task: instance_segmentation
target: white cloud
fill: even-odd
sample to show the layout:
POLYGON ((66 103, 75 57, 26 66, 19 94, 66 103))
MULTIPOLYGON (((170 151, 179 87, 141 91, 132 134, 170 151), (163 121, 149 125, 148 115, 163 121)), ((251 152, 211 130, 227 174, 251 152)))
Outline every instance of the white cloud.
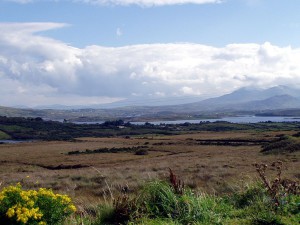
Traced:
MULTIPOLYGON (((66 1, 79 2, 91 4, 104 5, 138 5, 143 7, 160 6, 168 5, 187 4, 202 4, 215 3, 219 3, 223 1, 224 0, 44 0, 47 1, 56 1, 54 2, 61 1, 61 2, 66 1)), ((7 0, 5 1, 11 2, 15 2, 25 4, 23 3, 28 3, 40 1, 42 0, 7 0)))
POLYGON ((119 38, 120 37, 124 34, 123 33, 121 29, 122 28, 117 28, 116 30, 116 34, 119 38))
POLYGON ((118 47, 88 46, 82 49, 73 47, 59 41, 39 35, 37 31, 62 27, 66 24, 44 23, 26 23, 24 24, 0 24, 0 96, 1 94, 0 105, 28 105, 57 103, 61 104, 76 105, 81 103, 90 104, 112 101, 132 96, 159 96, 164 97, 190 95, 224 94, 240 87, 251 85, 266 87, 282 84, 300 84, 300 49, 294 49, 290 47, 278 47, 267 42, 263 44, 232 44, 221 48, 189 43, 149 44, 118 47))

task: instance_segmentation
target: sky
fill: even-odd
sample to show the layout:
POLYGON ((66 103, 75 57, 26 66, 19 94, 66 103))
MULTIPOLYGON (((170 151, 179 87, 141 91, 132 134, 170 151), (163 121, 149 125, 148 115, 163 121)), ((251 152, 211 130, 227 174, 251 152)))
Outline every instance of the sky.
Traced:
POLYGON ((169 103, 177 99, 194 100, 225 94, 243 87, 252 86, 266 88, 278 85, 300 86, 300 0, 116 0, 0 0, 0 106, 25 106, 32 107, 58 104, 71 106, 101 104, 125 100, 150 102, 169 103))

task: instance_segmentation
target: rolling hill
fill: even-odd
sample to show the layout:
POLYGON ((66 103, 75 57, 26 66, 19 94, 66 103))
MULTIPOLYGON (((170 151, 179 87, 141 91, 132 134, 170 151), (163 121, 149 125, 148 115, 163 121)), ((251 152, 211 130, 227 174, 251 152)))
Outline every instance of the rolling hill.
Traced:
POLYGON ((300 116, 300 90, 298 89, 285 86, 277 86, 267 89, 263 89, 247 87, 239 89, 231 93, 222 96, 186 104, 169 105, 161 106, 136 106, 134 105, 121 107, 97 109, 93 108, 71 109, 23 109, 4 107, 0 107, 0 116, 35 117, 41 117, 45 119, 58 120, 66 119, 76 121, 99 121, 115 119, 135 120, 156 119, 172 119, 197 117, 210 117, 217 114, 222 115, 232 115, 244 113, 247 114, 267 113, 269 115, 273 114, 276 115, 280 111, 280 115, 284 115, 284 112, 289 112, 289 115, 300 116))

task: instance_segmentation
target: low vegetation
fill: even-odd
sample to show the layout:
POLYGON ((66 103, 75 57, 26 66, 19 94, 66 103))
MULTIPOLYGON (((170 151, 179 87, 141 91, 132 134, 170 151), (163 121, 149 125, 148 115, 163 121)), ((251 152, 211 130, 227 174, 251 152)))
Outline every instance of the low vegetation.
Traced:
POLYGON ((87 149, 84 151, 71 151, 66 154, 70 155, 89 154, 109 153, 113 153, 128 152, 136 153, 137 155, 141 154, 146 151, 149 147, 147 146, 134 146, 132 147, 124 147, 118 148, 114 147, 112 148, 100 148, 95 150, 91 150, 87 149))
POLYGON ((296 137, 299 135, 297 134, 293 136, 284 135, 280 137, 280 139, 273 142, 267 144, 262 147, 262 152, 266 154, 275 154, 290 153, 298 151, 300 151, 300 137, 296 137))
MULTIPOLYGON (((123 224, 139 225, 164 224, 175 224, 216 225, 220 224, 229 225, 234 224, 239 225, 289 225, 298 224, 300 220, 300 186, 296 181, 286 180, 281 177, 282 169, 282 161, 271 163, 270 169, 274 168, 278 172, 275 178, 268 177, 267 172, 268 164, 254 164, 261 181, 233 190, 230 194, 219 196, 206 194, 202 192, 196 192, 185 186, 183 181, 177 178, 170 168, 169 181, 151 181, 144 184, 138 191, 131 195, 125 190, 117 197, 111 196, 111 200, 99 204, 92 210, 84 215, 80 213, 66 220, 66 224, 106 225, 123 224)), ((64 195, 55 194, 50 190, 41 188, 37 191, 33 190, 24 191, 19 185, 4 188, 0 194, 0 224, 54 224, 61 224, 76 210, 69 197, 64 195)))
POLYGON ((4 132, 0 130, 0 141, 3 140, 12 138, 9 136, 9 135, 4 132))
POLYGON ((0 193, 0 224, 10 224, 21 225, 25 224, 34 225, 47 225, 45 224, 57 225, 61 224, 66 218, 76 211, 76 207, 72 203, 70 198, 66 195, 54 194, 52 190, 43 188, 36 190, 23 190, 20 184, 13 186, 9 186, 3 189, 0 193))
POLYGON ((16 140, 22 140, 26 139, 33 140, 73 140, 80 137, 109 137, 122 136, 127 137, 139 135, 153 134, 158 135, 176 135, 189 132, 192 133, 203 131, 217 132, 240 131, 250 131, 263 132, 267 131, 298 130, 300 122, 275 123, 271 122, 267 122, 243 124, 232 123, 223 121, 215 122, 201 122, 197 124, 192 124, 187 122, 182 124, 164 124, 154 125, 146 122, 144 125, 136 125, 121 120, 109 121, 99 124, 78 124, 66 122, 46 121, 39 117, 35 118, 10 117, 0 116, 0 137, 10 138, 16 140))
MULTIPOLYGON (((108 121, 103 124, 78 124, 44 121, 39 118, 0 118, 0 130, 13 139, 33 139, 37 141, 11 144, 3 142, 0 146, 0 190, 2 194, 5 188, 19 188, 19 193, 30 193, 45 188, 53 193, 64 193, 71 197, 77 209, 76 213, 54 213, 58 224, 79 224, 90 225, 113 224, 152 225, 167 224, 194 224, 255 225, 276 224, 296 225, 300 219, 300 206, 299 187, 300 171, 299 162, 300 158, 299 143, 299 123, 277 123, 237 124, 222 122, 212 123, 206 122, 197 124, 153 125, 148 123, 139 126, 121 121, 108 121), (266 167, 266 162, 276 162, 266 167), (173 170, 168 168, 176 168, 176 176, 173 170), (15 186, 19 181, 22 186, 15 186), (253 165, 254 160, 259 163, 253 165), (170 177, 166 179, 169 171, 170 177)), ((18 221, 16 202, 0 203, 2 224, 37 224, 46 220, 47 214, 41 212, 45 205, 36 202, 33 207, 24 202, 28 211, 26 223, 18 221), (40 211, 33 212, 38 206, 40 211)), ((49 205, 50 213, 57 212, 49 205)), ((57 222, 47 222, 47 224, 54 224, 57 222)))
POLYGON ((125 193, 110 205, 99 205, 98 212, 96 219, 90 223, 94 225, 109 224, 198 224, 235 224, 272 225, 297 224, 300 220, 300 189, 299 184, 293 181, 287 185, 281 177, 282 162, 276 162, 271 165, 277 168, 278 173, 273 181, 269 181, 265 174, 267 166, 263 164, 259 165, 255 165, 258 172, 260 174, 261 182, 248 185, 228 195, 223 196, 209 195, 202 192, 196 193, 185 187, 182 181, 178 180, 170 169, 170 182, 157 181, 153 181, 144 185, 134 197, 130 198, 125 193))

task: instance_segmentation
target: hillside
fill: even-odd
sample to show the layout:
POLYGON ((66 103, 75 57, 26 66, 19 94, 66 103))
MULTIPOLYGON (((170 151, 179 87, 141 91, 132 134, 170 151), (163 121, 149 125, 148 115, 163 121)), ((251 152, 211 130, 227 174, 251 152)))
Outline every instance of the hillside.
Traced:
POLYGON ((300 116, 299 110, 300 108, 300 90, 284 86, 278 86, 267 89, 249 88, 242 88, 231 93, 222 96, 199 101, 193 103, 158 106, 150 106, 130 105, 114 108, 106 108, 99 109, 93 108, 71 109, 21 109, 5 107, 0 107, 0 116, 19 117, 41 117, 44 119, 56 120, 89 121, 99 121, 121 119, 128 121, 163 120, 191 119, 206 118, 214 118, 216 115, 220 117, 225 116, 231 116, 243 114, 257 114, 264 115, 265 112, 269 115, 294 116, 300 116), (288 111, 288 114, 283 113, 288 111))

